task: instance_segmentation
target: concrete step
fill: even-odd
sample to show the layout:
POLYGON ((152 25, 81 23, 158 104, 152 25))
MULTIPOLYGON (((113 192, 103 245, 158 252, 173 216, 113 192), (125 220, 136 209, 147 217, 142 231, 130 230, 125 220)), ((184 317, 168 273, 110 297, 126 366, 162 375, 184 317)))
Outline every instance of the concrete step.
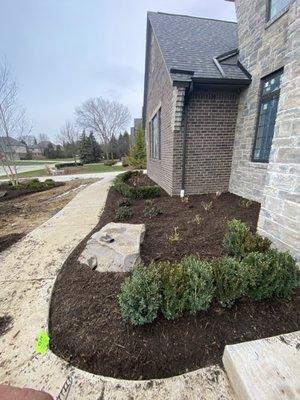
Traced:
POLYGON ((231 345, 225 347, 223 358, 223 363, 230 382, 239 400, 293 400, 300 399, 300 331, 274 337, 231 345))

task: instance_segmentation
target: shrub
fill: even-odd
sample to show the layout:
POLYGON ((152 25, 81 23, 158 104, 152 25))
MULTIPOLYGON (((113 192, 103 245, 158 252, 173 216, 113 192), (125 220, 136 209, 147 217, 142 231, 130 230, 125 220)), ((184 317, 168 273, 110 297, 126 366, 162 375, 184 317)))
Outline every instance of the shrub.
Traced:
POLYGON ((131 199, 123 198, 119 200, 117 204, 118 204, 118 207, 126 207, 124 206, 130 207, 132 204, 133 203, 129 200, 131 199))
POLYGON ((45 187, 45 185, 41 182, 40 182, 38 178, 35 178, 31 180, 27 185, 28 188, 32 190, 39 190, 45 187))
POLYGON ((186 303, 187 293, 187 275, 185 269, 182 265, 178 264, 172 264, 165 262, 158 265, 160 271, 162 290, 162 297, 161 310, 163 315, 168 319, 173 319, 177 317, 184 311, 186 303))
POLYGON ((161 295, 160 290, 161 288, 160 277, 158 269, 150 265, 149 267, 140 266, 134 270, 131 277, 127 277, 123 283, 121 288, 121 292, 118 299, 122 315, 125 320, 129 320, 133 325, 140 325, 152 322, 157 316, 161 303, 161 295))
POLYGON ((128 159, 129 164, 134 168, 139 169, 145 169, 147 163, 146 148, 145 135, 142 128, 138 128, 134 136, 134 143, 132 147, 130 149, 128 159))
POLYGON ((142 199, 152 198, 160 196, 161 191, 160 187, 156 185, 150 186, 137 186, 133 187, 127 184, 127 180, 139 173, 137 172, 128 171, 124 173, 117 176, 114 181, 114 185, 115 189, 125 197, 135 199, 139 199, 144 198, 142 199))
POLYGON ((269 298, 273 296, 286 298, 290 298, 299 283, 299 272, 294 259, 287 253, 282 253, 275 250, 270 250, 265 253, 259 253, 257 252, 248 254, 243 262, 248 270, 248 287, 247 294, 254 300, 261 300, 269 298))
POLYGON ((152 200, 146 200, 146 204, 144 210, 143 209, 143 214, 146 218, 147 217, 151 218, 162 214, 163 212, 161 208, 155 204, 154 204, 152 200))
POLYGON ((127 206, 117 207, 115 214, 115 220, 119 221, 123 221, 130 218, 133 214, 131 208, 127 206))
POLYGON ((70 167, 76 167, 83 166, 83 163, 79 162, 67 162, 65 163, 61 163, 55 164, 56 169, 62 169, 70 167))
POLYGON ((104 163, 105 166, 112 166, 116 164, 117 162, 117 160, 105 160, 104 163))
POLYGON ((216 286, 216 293, 221 305, 225 307, 229 307, 233 305, 234 301, 240 297, 245 294, 247 287, 247 280, 245 275, 244 266, 240 261, 234 258, 228 257, 223 257, 215 262, 213 267, 216 286))
POLYGON ((44 183, 47 187, 55 187, 55 185, 56 185, 54 180, 50 178, 49 178, 45 180, 44 183))
POLYGON ((185 269, 187 275, 186 290, 186 309, 193 314, 200 310, 207 310, 212 302, 214 295, 215 289, 212 265, 208 262, 200 260, 197 256, 190 256, 185 258, 181 262, 182 267, 185 269))
POLYGON ((240 206, 244 208, 248 208, 254 203, 251 200, 243 198, 239 203, 240 206))
POLYGON ((228 255, 237 257, 241 259, 241 258, 245 257, 248 253, 257 251, 264 252, 269 249, 270 245, 270 241, 268 239, 264 238, 257 234, 252 234, 246 224, 239 220, 234 219, 228 222, 229 231, 225 234, 223 242, 223 246, 228 255))
POLYGON ((129 166, 129 162, 128 157, 123 157, 122 160, 122 165, 124 168, 129 166))

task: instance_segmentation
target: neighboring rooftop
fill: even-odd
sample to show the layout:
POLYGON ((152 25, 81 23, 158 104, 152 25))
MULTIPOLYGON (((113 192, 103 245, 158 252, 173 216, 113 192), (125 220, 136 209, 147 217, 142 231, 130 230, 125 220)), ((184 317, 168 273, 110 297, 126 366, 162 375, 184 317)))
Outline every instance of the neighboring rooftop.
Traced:
POLYGON ((0 137, 0 144, 4 146, 7 146, 9 144, 12 146, 22 146, 26 147, 26 145, 20 141, 15 139, 11 137, 7 138, 8 137, 0 137))
POLYGON ((237 63, 237 59, 232 59, 232 54, 237 53, 238 44, 237 31, 237 24, 234 22, 180 15, 169 14, 158 12, 148 12, 148 16, 149 20, 165 61, 167 68, 170 73, 173 80, 191 81, 191 77, 209 79, 237 79, 249 81, 249 75, 237 63), (231 63, 227 62, 223 56, 221 62, 218 58, 230 52, 231 63), (223 61, 226 65, 223 69, 223 61))

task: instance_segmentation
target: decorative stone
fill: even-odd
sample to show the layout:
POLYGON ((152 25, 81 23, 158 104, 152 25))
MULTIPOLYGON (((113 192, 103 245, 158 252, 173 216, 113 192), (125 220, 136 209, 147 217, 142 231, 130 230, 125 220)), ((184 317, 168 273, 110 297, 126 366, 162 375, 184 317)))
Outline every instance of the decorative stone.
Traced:
POLYGON ((140 255, 140 245, 143 241, 145 232, 145 225, 143 224, 109 223, 99 231, 92 235, 88 241, 84 250, 79 258, 79 262, 88 265, 91 269, 95 269, 100 272, 126 272, 130 271, 141 262, 140 255))

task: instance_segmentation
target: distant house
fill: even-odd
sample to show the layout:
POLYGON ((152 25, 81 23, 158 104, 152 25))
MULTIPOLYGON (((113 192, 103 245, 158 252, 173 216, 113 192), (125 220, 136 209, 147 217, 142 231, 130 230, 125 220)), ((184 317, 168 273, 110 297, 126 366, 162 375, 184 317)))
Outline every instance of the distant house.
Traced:
POLYGON ((28 150, 31 154, 34 159, 38 159, 43 157, 43 152, 41 148, 40 149, 39 145, 34 145, 29 147, 28 146, 28 150))
POLYGON ((258 232, 270 238, 278 248, 289 251, 300 260, 300 173, 299 122, 300 118, 299 41, 300 6, 298 1, 290 0, 279 1, 273 0, 235 0, 238 23, 188 16, 149 12, 147 18, 147 32, 143 116, 147 145, 147 168, 149 176, 171 195, 185 195, 229 191, 262 204, 258 224, 258 232))
POLYGON ((44 152, 44 150, 50 145, 48 144, 52 144, 54 148, 55 149, 56 149, 56 145, 54 145, 51 141, 45 140, 37 144, 38 148, 42 151, 43 154, 44 152))
POLYGON ((25 159, 27 155, 27 146, 22 142, 13 138, 1 137, 0 138, 0 153, 8 155, 10 159, 11 158, 17 160, 21 159, 25 159))

